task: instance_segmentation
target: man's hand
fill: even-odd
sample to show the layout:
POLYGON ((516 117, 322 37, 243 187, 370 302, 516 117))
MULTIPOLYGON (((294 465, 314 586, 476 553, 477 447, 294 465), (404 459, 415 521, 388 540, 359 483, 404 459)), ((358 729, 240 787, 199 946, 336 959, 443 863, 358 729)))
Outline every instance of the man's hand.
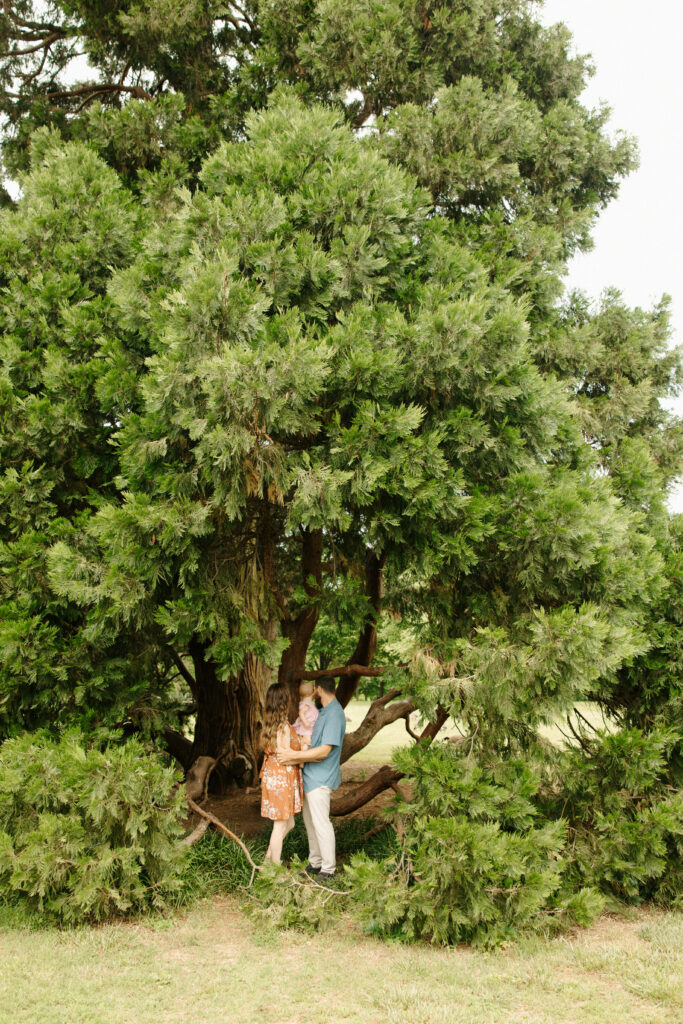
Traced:
POLYGON ((304 750, 296 751, 291 748, 277 747, 276 752, 276 756, 279 763, 283 765, 291 765, 323 761, 330 753, 332 749, 332 745, 326 744, 304 750))

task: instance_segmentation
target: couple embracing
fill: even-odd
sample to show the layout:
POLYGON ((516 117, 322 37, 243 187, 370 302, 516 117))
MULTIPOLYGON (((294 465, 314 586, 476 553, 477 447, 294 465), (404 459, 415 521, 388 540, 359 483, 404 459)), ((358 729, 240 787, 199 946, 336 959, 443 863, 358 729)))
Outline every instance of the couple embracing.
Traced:
POLYGON ((290 693, 285 682, 270 686, 266 695, 264 730, 265 754, 261 773, 262 795, 261 815, 273 821, 273 829, 265 859, 280 864, 283 840, 294 826, 294 815, 302 810, 309 844, 309 861, 306 871, 322 880, 333 878, 336 869, 335 836, 330 819, 330 799, 332 791, 341 784, 340 759, 346 724, 344 712, 335 695, 335 680, 330 676, 321 676, 315 683, 301 682, 299 716, 293 726, 289 721, 290 693))

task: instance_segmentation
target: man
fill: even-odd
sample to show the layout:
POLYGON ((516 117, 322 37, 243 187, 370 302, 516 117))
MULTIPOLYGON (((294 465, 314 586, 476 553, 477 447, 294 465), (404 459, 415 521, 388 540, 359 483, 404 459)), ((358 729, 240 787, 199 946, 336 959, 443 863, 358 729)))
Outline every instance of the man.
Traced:
POLYGON ((278 748, 278 759, 283 765, 303 764, 303 816, 309 842, 309 862, 306 871, 324 881, 333 878, 336 870, 335 836, 329 813, 331 792, 341 784, 340 763, 341 751, 346 725, 344 711, 335 696, 335 682, 332 676, 322 676, 315 683, 314 696, 321 707, 313 729, 310 746, 306 751, 278 748))

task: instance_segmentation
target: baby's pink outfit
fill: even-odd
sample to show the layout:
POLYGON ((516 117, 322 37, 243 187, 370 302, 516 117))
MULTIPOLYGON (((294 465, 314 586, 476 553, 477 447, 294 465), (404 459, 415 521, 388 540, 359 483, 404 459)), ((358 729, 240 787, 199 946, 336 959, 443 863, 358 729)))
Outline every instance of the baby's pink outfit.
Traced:
POLYGON ((299 701, 299 715, 295 722, 293 727, 298 736, 304 740, 310 745, 313 729, 319 713, 311 697, 299 701))

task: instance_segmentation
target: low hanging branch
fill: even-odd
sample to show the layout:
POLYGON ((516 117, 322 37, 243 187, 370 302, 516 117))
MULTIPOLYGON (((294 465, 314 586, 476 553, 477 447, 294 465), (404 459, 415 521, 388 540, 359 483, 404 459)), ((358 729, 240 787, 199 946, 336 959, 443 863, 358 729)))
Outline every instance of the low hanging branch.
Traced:
POLYGON ((372 667, 356 664, 351 664, 320 670, 305 671, 300 674, 300 678, 304 680, 315 680, 324 676, 341 677, 357 675, 362 676, 374 677, 382 675, 385 670, 384 667, 372 667))
POLYGON ((372 702, 362 722, 356 730, 345 735, 340 761, 344 762, 366 746, 374 736, 386 726, 403 718, 407 720, 411 712, 415 710, 415 705, 409 698, 392 704, 391 701, 400 694, 400 690, 394 689, 372 702))
POLYGON ((330 812, 332 816, 344 816, 353 812, 363 806, 402 778, 404 774, 394 769, 389 765, 384 765, 369 779, 365 781, 355 790, 351 793, 341 795, 331 801, 330 812))

